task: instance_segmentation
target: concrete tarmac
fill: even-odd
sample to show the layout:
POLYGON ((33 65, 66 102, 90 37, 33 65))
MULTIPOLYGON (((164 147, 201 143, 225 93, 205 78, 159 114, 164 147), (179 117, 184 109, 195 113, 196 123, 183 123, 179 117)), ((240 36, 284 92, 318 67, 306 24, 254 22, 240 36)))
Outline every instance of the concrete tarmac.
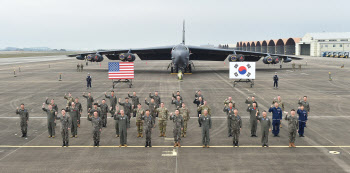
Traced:
MULTIPOLYGON (((158 125, 152 130, 152 148, 144 148, 145 138, 137 138, 135 119, 131 119, 131 127, 128 131, 128 147, 119 148, 119 138, 115 138, 114 120, 109 117, 107 128, 102 129, 100 148, 93 147, 91 123, 86 120, 86 99, 82 97, 82 92, 91 92, 95 100, 101 101, 104 97, 104 93, 112 91, 112 81, 108 79, 108 60, 98 63, 90 63, 87 67, 83 61, 58 56, 41 63, 41 58, 31 61, 22 60, 20 73, 18 69, 20 60, 8 60, 0 65, 0 164, 1 172, 176 172, 324 172, 350 172, 350 120, 349 111, 350 91, 349 86, 350 59, 307 57, 301 61, 295 61, 296 67, 302 63, 302 69, 293 71, 291 63, 284 64, 282 70, 276 65, 266 65, 261 62, 257 62, 257 73, 254 88, 242 82, 233 87, 232 82, 228 77, 229 62, 194 61, 195 67, 192 75, 185 75, 183 81, 179 81, 166 69, 170 61, 135 61, 135 78, 132 89, 125 84, 118 84, 114 90, 118 98, 125 98, 129 92, 136 91, 142 104, 145 98, 149 100, 148 93, 157 90, 166 107, 173 112, 176 108, 171 103, 171 92, 179 90, 187 106, 191 112, 187 136, 181 140, 182 148, 173 148, 172 121, 168 121, 166 137, 159 137, 158 125), (311 110, 304 138, 297 137, 296 142, 297 148, 288 148, 287 121, 282 121, 283 127, 278 138, 269 136, 269 148, 261 148, 261 139, 260 124, 258 124, 258 138, 250 138, 249 115, 246 111, 245 98, 255 95, 260 110, 267 110, 271 105, 273 98, 280 94, 287 110, 298 107, 298 98, 308 95, 311 110), (56 138, 48 138, 46 114, 40 109, 46 97, 54 98, 60 110, 67 104, 63 96, 70 91, 74 97, 79 97, 83 107, 82 127, 78 129, 78 138, 70 138, 70 147, 62 149, 62 139, 59 131, 60 125, 56 126, 56 138), (201 129, 197 126, 196 107, 193 103, 195 91, 200 89, 212 110, 213 124, 210 134, 212 148, 201 148, 201 129), (240 137, 240 148, 232 148, 232 138, 227 137, 227 120, 223 108, 223 100, 232 95, 243 121, 243 125, 240 137), (21 138, 19 119, 14 111, 23 102, 30 113, 27 138, 21 138), (278 90, 273 89, 273 73, 277 71, 280 78, 278 90), (85 79, 88 72, 92 77, 92 89, 87 90, 85 79), (84 72, 76 72, 77 63, 84 63, 84 72), (332 73, 333 80, 329 81, 328 72, 332 73), (62 81, 57 81, 60 73, 62 74, 62 81), (17 77, 12 76, 15 68, 17 77)), ((143 109, 148 108, 143 104, 143 109)))

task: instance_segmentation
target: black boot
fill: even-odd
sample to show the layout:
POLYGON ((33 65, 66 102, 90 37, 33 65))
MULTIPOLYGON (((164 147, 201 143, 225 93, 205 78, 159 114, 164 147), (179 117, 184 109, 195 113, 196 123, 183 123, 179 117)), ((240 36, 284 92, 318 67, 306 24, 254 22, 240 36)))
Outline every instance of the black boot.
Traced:
POLYGON ((233 142, 233 146, 235 146, 236 145, 234 141, 233 142))
POLYGON ((65 142, 63 142, 62 147, 64 147, 66 145, 65 142))
POLYGON ((66 141, 66 147, 70 146, 69 145, 68 141, 67 143, 66 141))
POLYGON ((148 141, 145 142, 145 147, 149 146, 148 145, 148 141))
POLYGON ((97 147, 99 147, 99 141, 97 141, 96 144, 97 147))
POLYGON ((238 141, 236 141, 236 146, 239 147, 238 141))
POLYGON ((150 140, 148 144, 150 148, 151 147, 152 147, 151 141, 150 140))
POLYGON ((97 145, 96 142, 97 141, 94 141, 94 145, 93 146, 95 147, 97 145))

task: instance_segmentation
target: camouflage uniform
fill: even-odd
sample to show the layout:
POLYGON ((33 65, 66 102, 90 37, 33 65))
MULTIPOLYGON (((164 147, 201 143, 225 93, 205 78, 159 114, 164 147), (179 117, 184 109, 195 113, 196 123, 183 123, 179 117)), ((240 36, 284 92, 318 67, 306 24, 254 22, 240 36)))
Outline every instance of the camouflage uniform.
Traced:
POLYGON ((95 142, 94 146, 99 146, 100 136, 103 122, 101 117, 98 117, 96 118, 90 115, 87 117, 88 121, 91 121, 93 128, 92 132, 93 136, 94 144, 95 142))
POLYGON ((157 107, 158 108, 161 102, 160 96, 158 95, 159 96, 154 95, 152 96, 150 92, 149 97, 154 99, 155 102, 157 107))
POLYGON ((190 118, 190 112, 188 108, 183 108, 183 107, 179 109, 180 114, 179 112, 179 114, 183 116, 184 122, 184 126, 182 132, 182 137, 186 137, 187 129, 187 125, 190 118))
POLYGON ((107 114, 109 111, 108 105, 106 103, 104 104, 100 104, 99 106, 101 111, 101 115, 102 121, 103 122, 102 125, 104 127, 106 127, 107 123, 107 114))
POLYGON ((240 116, 238 114, 237 116, 233 115, 231 118, 232 124, 232 129, 233 139, 233 143, 237 145, 238 146, 240 131, 240 130, 242 126, 242 121, 240 116))
POLYGON ((155 126, 156 112, 156 108, 158 108, 155 102, 154 103, 150 102, 147 102, 145 99, 145 105, 146 103, 149 107, 151 117, 152 116, 153 123, 155 126))
POLYGON ((161 108, 157 108, 156 111, 158 114, 158 118, 159 122, 158 122, 160 133, 160 137, 163 136, 165 137, 167 123, 168 117, 169 116, 168 109, 164 107, 159 107, 161 108))
POLYGON ((170 120, 173 120, 174 124, 173 135, 174 135, 174 139, 175 143, 177 143, 181 141, 181 128, 185 127, 184 126, 184 124, 183 117, 179 114, 178 116, 174 115, 170 116, 170 120))
POLYGON ((60 130, 61 132, 63 142, 63 146, 64 145, 68 147, 69 139, 69 132, 68 130, 71 126, 72 125, 70 116, 69 114, 65 114, 65 116, 62 115, 56 118, 60 120, 61 124, 60 130))
POLYGON ((154 126, 152 118, 152 116, 146 117, 148 116, 142 116, 142 118, 140 119, 144 120, 145 130, 146 139, 146 143, 145 147, 150 146, 148 147, 152 147, 151 143, 151 139, 152 129, 154 126))
POLYGON ((291 115, 289 116, 286 115, 284 119, 288 121, 288 130, 289 142, 294 144, 297 132, 299 125, 299 121, 297 116, 296 115, 292 116, 291 115))
POLYGON ((301 102, 300 99, 298 103, 301 107, 302 104, 304 106, 304 110, 305 110, 309 113, 310 112, 310 108, 309 103, 307 100, 306 102, 302 100, 301 102))
POLYGON ((143 114, 144 116, 144 111, 141 107, 140 109, 136 108, 137 109, 134 109, 136 113, 136 124, 138 135, 137 137, 143 137, 143 123, 144 123, 142 119, 143 114))
POLYGON ((17 109, 16 111, 16 115, 17 113, 20 117, 20 124, 22 135, 22 137, 26 137, 27 135, 27 129, 28 125, 27 121, 29 120, 29 111, 28 113, 27 109, 17 109))
POLYGON ((235 107, 235 103, 232 99, 231 101, 227 99, 225 99, 224 104, 224 105, 226 108, 229 107, 229 103, 232 103, 233 105, 233 107, 235 107))
POLYGON ((71 103, 74 102, 74 98, 71 96, 64 96, 64 99, 68 100, 67 101, 67 105, 65 106, 69 106, 67 107, 71 106, 71 103))

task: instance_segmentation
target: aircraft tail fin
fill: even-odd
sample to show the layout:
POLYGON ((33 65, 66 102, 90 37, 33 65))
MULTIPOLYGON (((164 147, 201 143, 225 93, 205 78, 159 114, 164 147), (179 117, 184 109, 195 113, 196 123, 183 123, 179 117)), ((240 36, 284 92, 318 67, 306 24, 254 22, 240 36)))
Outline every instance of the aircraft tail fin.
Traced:
POLYGON ((185 44, 185 20, 183 20, 183 34, 182 43, 185 44))

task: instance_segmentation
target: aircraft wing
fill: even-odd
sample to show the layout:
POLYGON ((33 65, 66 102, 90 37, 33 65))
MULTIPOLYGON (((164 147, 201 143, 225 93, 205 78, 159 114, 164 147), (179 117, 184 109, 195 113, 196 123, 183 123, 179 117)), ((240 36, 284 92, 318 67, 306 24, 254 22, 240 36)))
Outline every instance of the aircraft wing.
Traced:
POLYGON ((195 46, 187 46, 190 50, 191 56, 191 60, 196 60, 217 61, 224 61, 230 53, 231 54, 241 54, 246 56, 245 62, 246 61, 257 61, 262 57, 269 56, 276 56, 280 57, 284 59, 291 58, 289 59, 299 60, 303 59, 303 58, 292 56, 276 54, 271 54, 258 52, 244 51, 228 49, 212 48, 201 47, 195 46))
POLYGON ((67 56, 71 57, 75 57, 81 55, 86 56, 86 55, 99 53, 101 55, 117 55, 121 53, 130 53, 137 54, 141 60, 171 60, 171 51, 174 46, 164 46, 162 47, 142 48, 132 49, 128 49, 114 50, 106 51, 90 52, 78 54, 70 55, 67 56))

